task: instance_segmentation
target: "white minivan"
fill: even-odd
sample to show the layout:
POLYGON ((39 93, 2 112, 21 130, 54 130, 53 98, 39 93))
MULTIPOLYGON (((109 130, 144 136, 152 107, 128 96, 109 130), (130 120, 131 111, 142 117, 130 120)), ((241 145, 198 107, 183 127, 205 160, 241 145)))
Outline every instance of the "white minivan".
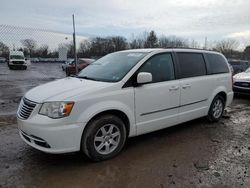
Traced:
POLYGON ((227 60, 222 54, 210 51, 186 49, 138 49, 136 50, 129 50, 112 53, 96 61, 84 69, 75 77, 69 77, 51 82, 32 89, 26 93, 21 102, 17 114, 19 131, 21 137, 26 143, 39 150, 50 153, 61 153, 81 151, 92 160, 97 161, 109 159, 117 155, 123 147, 127 138, 147 133, 168 127, 200 117, 207 116, 210 121, 218 121, 221 117, 226 106, 230 105, 233 99, 232 82, 232 75, 227 60))

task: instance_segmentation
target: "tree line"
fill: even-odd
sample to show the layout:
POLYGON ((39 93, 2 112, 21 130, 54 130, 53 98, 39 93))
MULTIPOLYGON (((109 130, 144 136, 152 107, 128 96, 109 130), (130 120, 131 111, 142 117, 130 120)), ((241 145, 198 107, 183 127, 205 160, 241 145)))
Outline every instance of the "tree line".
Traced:
MULTIPOLYGON (((250 59, 250 45, 246 47, 243 52, 237 50, 239 45, 238 41, 231 39, 225 39, 220 41, 216 41, 211 43, 205 44, 205 46, 201 46, 197 41, 174 36, 168 36, 162 35, 158 37, 154 30, 149 32, 144 32, 136 36, 134 36, 129 40, 122 36, 100 37, 96 37, 86 40, 81 41, 77 49, 77 57, 88 57, 96 58, 101 57, 109 53, 117 51, 129 49, 148 48, 196 48, 200 49, 200 48, 217 51, 223 53, 227 58, 250 59)), ((20 41, 22 45, 22 47, 16 49, 23 51, 26 56, 35 57, 50 58, 58 58, 58 50, 50 50, 48 45, 38 46, 36 41, 33 39, 25 39, 20 41)), ((68 58, 74 58, 74 53, 73 42, 71 41, 67 43, 60 44, 60 46, 64 46, 68 51, 68 58)), ((0 57, 7 57, 9 52, 9 48, 7 45, 0 41, 0 57)))

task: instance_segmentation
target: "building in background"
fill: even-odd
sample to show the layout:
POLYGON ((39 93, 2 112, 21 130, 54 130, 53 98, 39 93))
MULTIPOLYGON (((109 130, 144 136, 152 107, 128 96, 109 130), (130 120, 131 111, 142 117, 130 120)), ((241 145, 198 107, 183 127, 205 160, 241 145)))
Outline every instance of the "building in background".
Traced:
POLYGON ((59 55, 58 60, 61 61, 66 61, 67 59, 67 48, 65 47, 59 47, 58 51, 59 53, 59 55))

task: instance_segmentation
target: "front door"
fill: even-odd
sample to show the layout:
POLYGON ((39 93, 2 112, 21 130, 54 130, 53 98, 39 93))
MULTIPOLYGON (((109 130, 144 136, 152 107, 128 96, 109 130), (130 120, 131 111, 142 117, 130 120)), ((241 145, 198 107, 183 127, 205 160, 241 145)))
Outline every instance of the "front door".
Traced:
POLYGON ((141 86, 135 87, 135 111, 137 130, 137 135, 141 134, 164 128, 178 123, 179 104, 180 94, 180 84, 179 80, 175 80, 175 75, 173 59, 171 53, 162 53, 156 55, 152 57, 140 68, 138 72, 149 72, 152 74, 153 80, 151 83, 145 84, 141 86))

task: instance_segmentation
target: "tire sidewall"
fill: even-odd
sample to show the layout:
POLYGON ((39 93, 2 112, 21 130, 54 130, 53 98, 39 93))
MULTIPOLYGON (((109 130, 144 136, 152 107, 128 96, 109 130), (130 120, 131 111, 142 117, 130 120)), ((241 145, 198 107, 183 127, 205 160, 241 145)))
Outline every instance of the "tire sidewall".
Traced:
POLYGON ((213 100, 210 107, 208 115, 208 119, 212 122, 216 122, 219 121, 223 114, 225 107, 225 101, 223 97, 219 95, 217 95, 213 100), (220 116, 218 118, 214 117, 213 113, 213 109, 214 105, 217 100, 220 100, 222 103, 223 107, 222 112, 220 116))
POLYGON ((104 115, 90 122, 87 126, 82 138, 82 145, 81 149, 88 157, 89 158, 94 161, 101 161, 110 159, 114 157, 120 152, 123 147, 125 143, 126 138, 126 134, 125 125, 121 119, 113 115, 104 115), (107 124, 112 124, 116 125, 119 130, 121 135, 120 140, 120 141, 117 148, 112 152, 111 153, 106 155, 98 153, 95 148, 94 145, 94 139, 97 132, 102 126, 106 125, 107 124))
POLYGON ((65 69, 66 76, 69 76, 69 72, 68 69, 65 69))

